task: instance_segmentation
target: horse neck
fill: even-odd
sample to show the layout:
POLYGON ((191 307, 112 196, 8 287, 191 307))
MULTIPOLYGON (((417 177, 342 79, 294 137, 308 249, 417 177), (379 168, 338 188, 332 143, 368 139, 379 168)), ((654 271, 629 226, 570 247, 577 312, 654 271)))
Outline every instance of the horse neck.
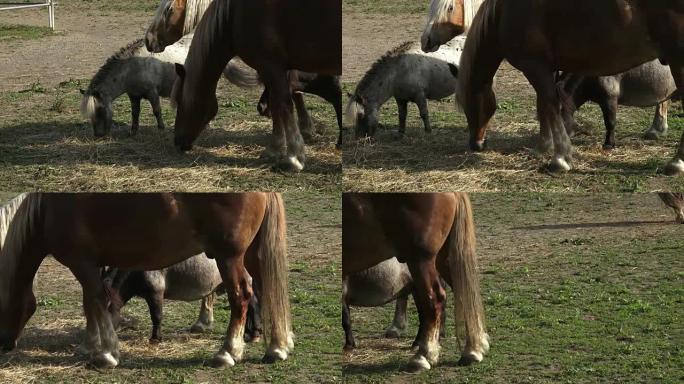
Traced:
MULTIPOLYGON (((14 214, 6 234, 5 240, 0 249, 0 303, 6 303, 13 297, 18 297, 17 294, 31 288, 33 279, 39 266, 46 255, 39 237, 40 233, 41 199, 40 194, 29 194, 24 200, 14 214)), ((7 214, 6 211, 0 214, 7 214)))
POLYGON ((108 68, 105 76, 98 78, 98 75, 94 78, 98 80, 90 83, 89 89, 91 92, 97 90, 102 96, 103 100, 108 104, 126 92, 125 85, 126 72, 128 71, 127 65, 131 59, 125 59, 113 64, 108 68))

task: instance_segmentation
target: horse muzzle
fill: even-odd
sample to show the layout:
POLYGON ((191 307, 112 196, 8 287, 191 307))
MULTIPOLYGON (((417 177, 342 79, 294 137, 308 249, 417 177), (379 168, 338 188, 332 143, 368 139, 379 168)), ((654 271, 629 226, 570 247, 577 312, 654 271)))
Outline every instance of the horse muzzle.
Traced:
POLYGON ((155 53, 159 53, 164 51, 165 47, 160 45, 158 39, 152 33, 148 32, 145 36, 144 41, 146 47, 149 52, 155 53))

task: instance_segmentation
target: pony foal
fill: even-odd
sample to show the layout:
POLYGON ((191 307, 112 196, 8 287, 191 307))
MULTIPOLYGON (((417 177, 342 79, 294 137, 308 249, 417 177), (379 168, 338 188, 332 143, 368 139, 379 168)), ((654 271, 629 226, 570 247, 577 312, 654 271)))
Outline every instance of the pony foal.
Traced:
POLYGON ((441 47, 435 53, 423 53, 418 42, 406 42, 390 50, 374 63, 357 86, 347 105, 346 114, 347 119, 355 123, 356 137, 374 136, 378 123, 378 111, 387 100, 394 96, 399 110, 399 133, 404 134, 406 126, 407 107, 409 100, 418 106, 426 133, 431 131, 427 100, 438 100, 454 94, 457 85, 458 63, 464 40, 462 37, 457 37, 441 47))

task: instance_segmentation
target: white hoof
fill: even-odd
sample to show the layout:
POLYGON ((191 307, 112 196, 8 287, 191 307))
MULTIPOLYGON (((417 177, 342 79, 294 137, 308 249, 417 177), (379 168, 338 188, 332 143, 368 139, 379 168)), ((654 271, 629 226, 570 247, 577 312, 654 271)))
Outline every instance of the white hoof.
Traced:
POLYGON ((409 363, 409 369, 413 372, 422 371, 431 369, 431 365, 427 359, 427 358, 421 355, 418 354, 413 357, 409 363))
POLYGON ((549 169, 553 172, 566 172, 570 171, 571 167, 570 165, 564 158, 560 157, 555 157, 551 162, 549 166, 549 169))
POLYGON ((289 332, 287 339, 287 351, 290 352, 294 349, 294 334, 293 332, 289 332))
POLYGON ((278 361, 283 361, 287 359, 288 355, 288 353, 286 349, 276 348, 271 350, 267 351, 262 360, 265 363, 270 363, 268 364, 274 363, 278 361))
POLYGON ((94 365, 100 368, 112 368, 116 367, 119 363, 117 359, 109 352, 103 353, 96 356, 92 361, 94 365))
POLYGON ((300 171, 304 169, 304 167, 302 163, 298 160, 296 156, 292 156, 288 157, 288 159, 291 164, 293 169, 297 171, 300 171))
POLYGON ((484 354, 485 353, 487 353, 490 349, 490 337, 489 335, 485 333, 481 341, 484 354))
POLYGON ((213 358, 211 364, 213 367, 220 368, 232 367, 235 365, 235 361, 231 355, 226 351, 219 351, 213 358))
POLYGON ((666 175, 674 176, 676 175, 680 175, 684 174, 684 161, 681 159, 674 159, 669 163, 667 165, 664 171, 666 175))

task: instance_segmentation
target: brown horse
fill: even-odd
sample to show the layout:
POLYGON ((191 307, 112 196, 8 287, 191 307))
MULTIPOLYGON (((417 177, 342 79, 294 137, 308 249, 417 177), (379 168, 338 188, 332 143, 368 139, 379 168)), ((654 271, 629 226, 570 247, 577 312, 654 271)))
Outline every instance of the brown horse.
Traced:
POLYGON ((343 198, 343 277, 365 270, 385 260, 395 257, 401 262, 407 263, 415 285, 414 296, 421 324, 416 339, 418 350, 409 363, 409 367, 414 370, 428 369, 438 362, 440 321, 447 293, 440 283, 440 275, 453 289, 457 335, 460 323, 465 327, 465 347, 461 360, 463 364, 481 361, 489 348, 489 338, 485 330, 485 316, 480 294, 476 262, 474 225, 469 197, 464 193, 368 194, 344 193, 343 198))
POLYGON ((111 295, 100 276, 100 268, 105 265, 128 269, 159 269, 177 263, 201 252, 215 259, 228 294, 231 310, 230 322, 224 344, 211 362, 218 367, 232 366, 242 358, 244 347, 243 335, 248 304, 253 292, 249 277, 259 275, 263 294, 262 311, 270 318, 271 338, 263 361, 284 360, 293 346, 292 341, 287 283, 287 269, 284 206, 280 195, 272 193, 216 194, 68 194, 34 193, 28 195, 19 207, 10 225, 0 253, 0 349, 9 350, 14 349, 25 325, 36 309, 36 300, 32 290, 32 282, 40 264, 48 254, 70 269, 83 288, 83 302, 87 325, 87 337, 83 346, 96 366, 113 367, 119 364, 118 340, 107 308, 111 295), (259 260, 259 271, 251 270, 246 260, 259 260))
MULTIPOLYGON (((470 145, 473 150, 483 150, 485 146, 485 132, 496 109, 496 100, 492 87, 493 77, 504 58, 524 74, 537 93, 537 106, 541 132, 540 151, 545 152, 553 148, 553 158, 549 166, 550 171, 567 171, 571 169, 571 143, 561 119, 561 104, 566 98, 554 80, 555 70, 593 76, 614 75, 656 58, 669 65, 679 90, 684 89, 684 0, 485 0, 472 22, 461 60, 458 99, 465 112, 470 132, 470 145)), ((452 10, 459 0, 433 0, 433 9, 444 13, 428 17, 444 21, 427 26, 423 49, 430 52, 447 41, 450 35, 466 29, 463 18, 449 18, 447 11, 452 10)), ((684 173, 684 135, 677 154, 664 171, 671 175, 684 173)))
POLYGON ((232 57, 239 56, 244 62, 257 71, 269 93, 269 103, 273 124, 272 143, 265 153, 270 157, 274 157, 276 166, 281 169, 298 171, 303 169, 305 159, 303 139, 294 120, 292 96, 289 85, 287 71, 293 69, 325 75, 341 75, 341 0, 300 0, 296 1, 238 0, 212 1, 197 27, 184 67, 177 64, 178 77, 171 96, 177 106, 175 129, 175 144, 182 151, 189 150, 200 133, 217 113, 216 86, 224 67, 232 57))

